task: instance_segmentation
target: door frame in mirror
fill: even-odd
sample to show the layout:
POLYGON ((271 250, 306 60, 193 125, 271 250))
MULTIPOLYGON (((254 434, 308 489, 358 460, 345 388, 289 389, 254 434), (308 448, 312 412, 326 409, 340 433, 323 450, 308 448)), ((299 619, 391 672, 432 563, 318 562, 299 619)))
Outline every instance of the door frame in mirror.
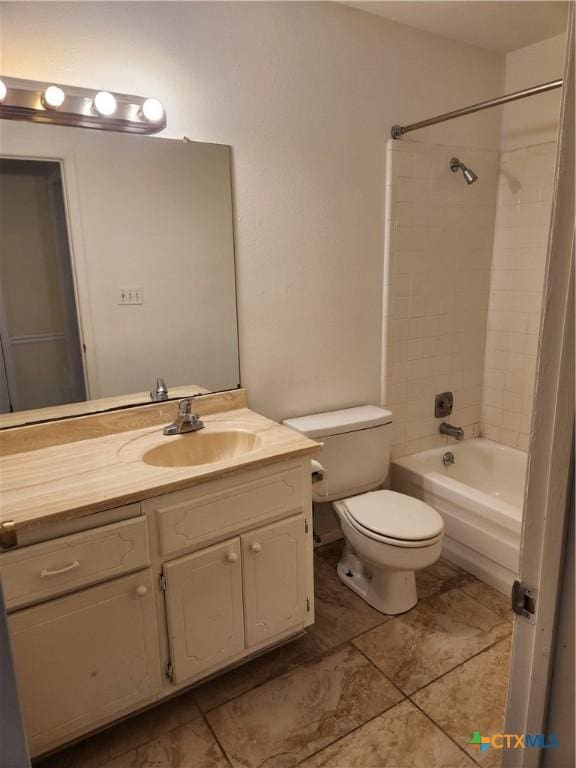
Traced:
POLYGON ((97 381, 97 371, 93 327, 90 309, 87 267, 82 245, 82 236, 78 184, 75 171, 73 152, 64 150, 62 157, 50 157, 37 155, 32 147, 32 154, 0 153, 0 158, 32 162, 53 162, 58 165, 62 184, 62 193, 73 287, 76 306, 76 314, 82 352, 82 362, 86 402, 91 399, 91 382, 97 381))

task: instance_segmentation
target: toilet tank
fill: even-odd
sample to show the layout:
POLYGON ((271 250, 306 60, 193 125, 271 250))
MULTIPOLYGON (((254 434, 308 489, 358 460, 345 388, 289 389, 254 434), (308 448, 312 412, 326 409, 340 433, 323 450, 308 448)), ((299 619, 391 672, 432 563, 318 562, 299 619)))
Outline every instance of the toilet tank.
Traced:
POLYGON ((317 458, 327 472, 327 495, 320 495, 313 484, 313 500, 319 502, 333 501, 378 488, 388 476, 390 455, 392 415, 390 411, 376 406, 368 405, 289 419, 282 422, 287 426, 324 444, 317 458))

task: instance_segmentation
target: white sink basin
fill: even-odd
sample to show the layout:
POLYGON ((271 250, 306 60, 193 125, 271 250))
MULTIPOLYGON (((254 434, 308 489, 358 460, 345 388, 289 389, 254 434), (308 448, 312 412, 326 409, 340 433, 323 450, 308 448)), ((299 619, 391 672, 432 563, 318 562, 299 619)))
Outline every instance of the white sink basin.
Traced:
POLYGON ((261 444, 261 438, 253 432, 241 430, 213 431, 200 431, 179 436, 175 438, 168 438, 166 443, 155 447, 144 453, 142 460, 149 465, 172 468, 177 467, 204 465, 237 458, 256 449, 261 444))

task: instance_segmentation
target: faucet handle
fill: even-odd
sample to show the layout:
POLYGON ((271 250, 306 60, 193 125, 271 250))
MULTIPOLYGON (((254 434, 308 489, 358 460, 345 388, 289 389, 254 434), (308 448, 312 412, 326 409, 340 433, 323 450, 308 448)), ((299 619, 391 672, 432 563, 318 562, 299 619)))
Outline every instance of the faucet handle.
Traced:
POLYGON ((165 382, 162 377, 157 377, 155 389, 149 393, 152 401, 162 401, 168 399, 168 390, 165 382))

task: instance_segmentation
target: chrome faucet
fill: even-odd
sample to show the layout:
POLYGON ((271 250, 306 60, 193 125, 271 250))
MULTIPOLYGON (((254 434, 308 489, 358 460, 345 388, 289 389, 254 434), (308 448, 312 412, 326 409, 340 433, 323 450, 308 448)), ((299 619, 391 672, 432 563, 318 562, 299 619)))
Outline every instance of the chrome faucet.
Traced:
POLYGON ((455 438, 457 440, 462 440, 464 437, 464 432, 463 428, 453 426, 445 422, 442 422, 439 427, 439 433, 455 438))
POLYGON ((150 392, 150 396, 151 400, 155 402, 168 400, 168 390, 164 380, 162 377, 158 377, 156 381, 156 386, 154 390, 150 392))
POLYGON ((192 398, 183 398, 178 405, 178 415, 175 421, 163 429, 163 434, 168 435, 182 434, 202 430, 205 426, 198 414, 192 412, 192 398))

